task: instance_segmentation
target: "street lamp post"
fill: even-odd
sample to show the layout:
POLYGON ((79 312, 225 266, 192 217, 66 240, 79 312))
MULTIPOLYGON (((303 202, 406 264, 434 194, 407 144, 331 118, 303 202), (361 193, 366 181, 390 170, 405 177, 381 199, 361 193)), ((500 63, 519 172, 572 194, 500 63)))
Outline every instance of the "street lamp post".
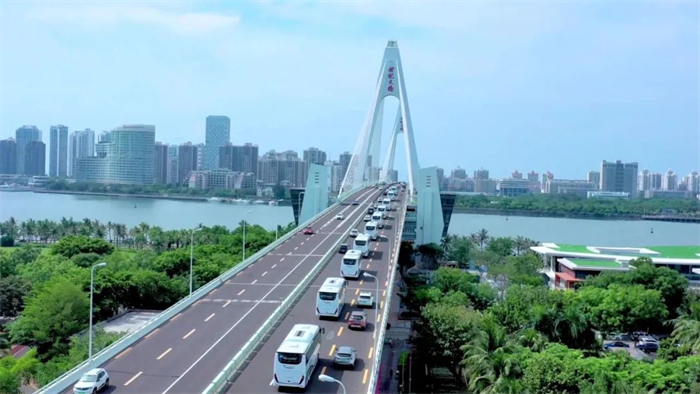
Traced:
POLYGON ((346 389, 343 383, 340 381, 330 376, 324 374, 320 374, 318 378, 320 382, 335 383, 336 383, 340 385, 342 389, 343 394, 346 394, 346 389))
POLYGON ((90 305, 89 328, 89 363, 93 362, 92 361, 92 353, 93 331, 93 300, 94 278, 94 272, 96 268, 100 268, 106 266, 107 264, 106 262, 102 262, 92 266, 91 269, 90 295, 90 305))
POLYGON ((191 232, 191 247, 190 264, 190 268, 189 289, 189 294, 191 297, 193 290, 193 252, 194 240, 193 235, 194 237, 194 232, 202 230, 201 226, 200 228, 193 229, 191 232))
POLYGON ((248 213, 252 212, 252 210, 249 210, 244 213, 243 226, 243 261, 245 261, 246 257, 246 217, 248 213))
POLYGON ((376 329, 379 322, 377 321, 378 317, 379 299, 378 295, 379 289, 379 282, 377 277, 373 275, 366 272, 362 272, 364 277, 369 277, 374 278, 376 284, 375 305, 375 323, 374 328, 373 339, 376 339, 376 329))

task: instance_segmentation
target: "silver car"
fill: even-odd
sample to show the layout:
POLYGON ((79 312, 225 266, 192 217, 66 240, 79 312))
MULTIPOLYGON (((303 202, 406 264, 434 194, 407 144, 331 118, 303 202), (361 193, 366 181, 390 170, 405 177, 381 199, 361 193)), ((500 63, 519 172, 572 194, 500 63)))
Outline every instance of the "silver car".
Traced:
POLYGON ((350 367, 354 369, 357 356, 357 351, 353 347, 347 346, 340 346, 336 351, 334 358, 334 364, 338 366, 346 366, 350 367))

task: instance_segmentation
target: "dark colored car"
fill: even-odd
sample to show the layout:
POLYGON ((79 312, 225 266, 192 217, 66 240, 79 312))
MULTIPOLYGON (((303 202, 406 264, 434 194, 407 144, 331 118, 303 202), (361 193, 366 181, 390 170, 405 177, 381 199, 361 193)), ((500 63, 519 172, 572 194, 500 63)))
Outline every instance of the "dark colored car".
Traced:
POLYGON ((346 244, 341 244, 339 247, 338 252, 341 253, 346 253, 348 250, 348 245, 346 244))
POLYGON ((628 348, 630 347, 627 343, 619 341, 614 341, 616 342, 611 342, 604 345, 605 350, 606 349, 617 348, 628 348))
POLYGON ((359 205, 359 202, 355 200, 355 201, 352 202, 352 205, 356 206, 359 205))
POLYGON ((370 215, 374 213, 374 208, 370 207, 368 210, 368 214, 370 214, 370 215))
POLYGON ((308 227, 304 229, 303 232, 306 235, 310 235, 314 234, 314 230, 310 227, 308 227))
POLYGON ((657 352, 659 348, 659 346, 658 342, 644 342, 642 343, 637 345, 636 347, 641 350, 643 351, 650 352, 657 352))

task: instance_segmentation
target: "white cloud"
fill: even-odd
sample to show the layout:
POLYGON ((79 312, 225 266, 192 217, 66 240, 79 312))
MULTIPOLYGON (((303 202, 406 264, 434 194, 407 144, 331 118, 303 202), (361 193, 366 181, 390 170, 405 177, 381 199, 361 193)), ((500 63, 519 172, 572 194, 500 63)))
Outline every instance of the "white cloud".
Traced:
POLYGON ((62 5, 39 6, 28 9, 26 15, 30 19, 45 23, 77 25, 93 28, 97 28, 122 24, 137 24, 158 27, 184 35, 203 36, 218 30, 234 27, 240 22, 240 15, 204 12, 195 12, 169 7, 160 7, 129 4, 86 4, 67 3, 62 5))

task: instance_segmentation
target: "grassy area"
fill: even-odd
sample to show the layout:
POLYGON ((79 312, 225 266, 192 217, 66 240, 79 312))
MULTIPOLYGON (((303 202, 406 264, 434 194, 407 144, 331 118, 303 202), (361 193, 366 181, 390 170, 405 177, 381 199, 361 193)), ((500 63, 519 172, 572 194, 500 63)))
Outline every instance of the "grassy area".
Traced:
POLYGON ((667 258, 694 259, 698 260, 700 263, 700 256, 697 255, 700 254, 700 246, 696 245, 690 246, 658 246, 648 247, 648 249, 652 250, 661 254, 662 255, 658 257, 667 258))
POLYGON ((562 252, 581 253, 594 253, 589 250, 588 251, 587 246, 583 245, 581 245, 561 244, 557 243, 557 247, 556 249, 562 252))
POLYGON ((41 253, 43 254, 47 254, 50 252, 50 248, 48 245, 42 244, 38 244, 26 243, 24 244, 18 245, 10 247, 0 247, 0 252, 11 252, 19 248, 24 245, 29 245, 37 247, 41 249, 41 253))

